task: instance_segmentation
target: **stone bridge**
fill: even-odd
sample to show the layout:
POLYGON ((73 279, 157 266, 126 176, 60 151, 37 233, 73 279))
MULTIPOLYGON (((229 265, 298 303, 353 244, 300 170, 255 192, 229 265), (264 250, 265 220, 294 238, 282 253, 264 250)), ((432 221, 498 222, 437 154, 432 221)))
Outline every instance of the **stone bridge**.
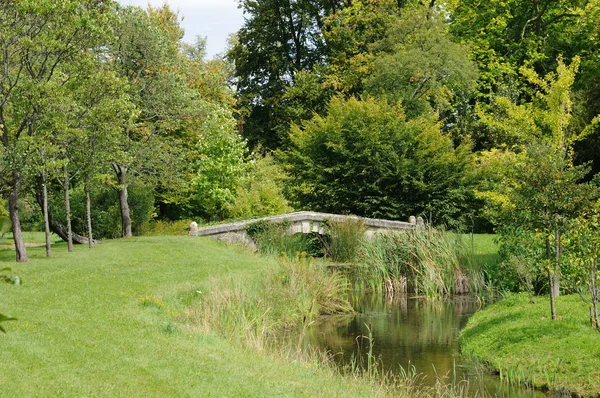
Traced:
POLYGON ((408 222, 396 221, 380 219, 376 219, 306 211, 303 211, 274 216, 265 217, 230 223, 198 228, 197 223, 193 222, 190 225, 189 236, 207 236, 214 239, 230 243, 242 243, 254 247, 254 243, 246 230, 249 225, 261 221, 266 221, 274 223, 289 223, 288 233, 292 234, 301 233, 306 234, 316 232, 314 233, 325 234, 325 225, 326 221, 342 222, 349 220, 359 220, 363 222, 366 228, 365 234, 369 238, 381 233, 387 233, 395 231, 419 228, 424 225, 422 217, 415 218, 411 216, 408 222))

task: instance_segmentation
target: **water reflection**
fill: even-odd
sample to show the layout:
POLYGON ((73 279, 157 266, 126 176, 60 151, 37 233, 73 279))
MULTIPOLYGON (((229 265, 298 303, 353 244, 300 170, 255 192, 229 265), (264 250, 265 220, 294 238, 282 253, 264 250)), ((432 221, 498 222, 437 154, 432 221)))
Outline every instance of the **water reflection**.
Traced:
POLYGON ((432 302, 404 297, 391 301, 376 297, 366 297, 361 299, 355 299, 355 307, 359 313, 354 317, 346 318, 328 318, 308 329, 306 338, 310 344, 334 354, 334 359, 339 366, 347 366, 354 360, 365 365, 368 351, 372 349, 373 356, 378 359, 384 370, 394 372, 400 372, 401 366, 405 369, 415 368, 416 372, 424 376, 423 383, 433 386, 437 376, 446 377, 447 383, 468 378, 473 394, 478 390, 484 389, 493 396, 504 397, 543 397, 543 393, 505 387, 497 378, 475 372, 464 364, 459 354, 457 342, 460 329, 466 324, 468 317, 482 306, 473 298, 460 298, 438 302, 432 302), (369 343, 369 329, 373 340, 372 348, 369 343))

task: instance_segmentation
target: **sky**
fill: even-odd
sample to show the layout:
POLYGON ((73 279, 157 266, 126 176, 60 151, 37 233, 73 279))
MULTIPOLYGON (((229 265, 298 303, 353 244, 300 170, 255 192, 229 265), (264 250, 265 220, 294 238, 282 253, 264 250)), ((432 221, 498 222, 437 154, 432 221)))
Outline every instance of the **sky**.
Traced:
POLYGON ((190 43, 195 42, 196 36, 207 37, 207 53, 210 58, 217 54, 222 53, 225 49, 228 35, 237 31, 243 25, 243 15, 241 9, 237 9, 237 0, 118 0, 122 5, 134 5, 146 8, 149 3, 154 6, 160 6, 165 2, 170 5, 173 10, 178 10, 180 17, 183 17, 181 24, 185 31, 184 41, 190 43))

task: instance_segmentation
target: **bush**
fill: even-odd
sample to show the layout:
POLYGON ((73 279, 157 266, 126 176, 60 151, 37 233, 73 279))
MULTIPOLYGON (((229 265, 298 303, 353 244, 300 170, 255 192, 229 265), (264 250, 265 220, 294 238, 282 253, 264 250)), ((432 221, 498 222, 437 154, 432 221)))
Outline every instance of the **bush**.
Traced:
POLYGON ((288 184, 290 193, 298 207, 327 212, 390 219, 405 219, 407 215, 429 214, 438 222, 447 222, 458 217, 467 207, 473 191, 466 186, 465 169, 470 165, 471 153, 469 145, 462 145, 455 149, 451 138, 443 133, 437 120, 429 116, 408 120, 401 107, 388 104, 386 100, 377 100, 369 98, 363 100, 335 98, 329 103, 327 117, 317 116, 300 126, 292 127, 290 137, 292 145, 284 155, 290 177, 288 184))
POLYGON ((268 154, 263 157, 258 157, 253 160, 243 177, 240 180, 236 192, 236 198, 229 208, 230 216, 234 217, 247 218, 274 215, 286 213, 292 210, 283 194, 283 182, 287 177, 281 167, 276 163, 271 155, 268 154))

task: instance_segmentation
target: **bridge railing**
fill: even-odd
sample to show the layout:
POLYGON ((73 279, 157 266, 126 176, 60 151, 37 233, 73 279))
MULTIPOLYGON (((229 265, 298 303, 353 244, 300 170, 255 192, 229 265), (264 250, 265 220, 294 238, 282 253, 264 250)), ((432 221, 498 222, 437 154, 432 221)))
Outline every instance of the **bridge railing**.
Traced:
POLYGON ((382 232, 384 231, 403 230, 419 228, 424 225, 422 218, 411 216, 408 222, 389 220, 368 218, 316 212, 303 211, 291 213, 223 224, 199 228, 196 222, 191 223, 189 233, 190 236, 212 236, 239 233, 237 234, 245 233, 247 227, 251 224, 262 221, 266 221, 274 223, 279 223, 286 222, 290 223, 290 232, 295 233, 303 233, 318 232, 322 233, 322 224, 327 221, 343 222, 349 220, 359 220, 363 222, 367 228, 367 233, 371 234, 378 231, 382 232))

